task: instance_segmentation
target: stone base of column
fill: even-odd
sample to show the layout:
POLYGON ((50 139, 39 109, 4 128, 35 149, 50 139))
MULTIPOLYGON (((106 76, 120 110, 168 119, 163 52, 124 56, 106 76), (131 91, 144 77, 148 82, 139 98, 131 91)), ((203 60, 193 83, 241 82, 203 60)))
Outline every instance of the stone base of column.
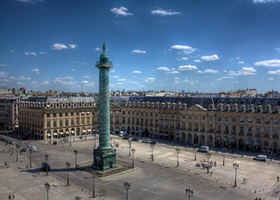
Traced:
POLYGON ((92 167, 96 170, 100 170, 101 171, 107 170, 112 168, 116 168, 118 166, 116 160, 116 149, 110 148, 112 149, 94 149, 93 156, 93 158, 94 162, 92 167))

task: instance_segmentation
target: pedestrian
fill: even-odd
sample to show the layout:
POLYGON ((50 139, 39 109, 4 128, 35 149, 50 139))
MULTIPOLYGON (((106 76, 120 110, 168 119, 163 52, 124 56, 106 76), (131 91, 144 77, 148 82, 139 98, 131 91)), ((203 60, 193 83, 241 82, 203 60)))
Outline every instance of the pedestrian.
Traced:
POLYGON ((12 199, 15 199, 15 194, 13 192, 12 197, 12 199))
POLYGON ((277 182, 279 182, 280 177, 278 175, 277 178, 277 182))
POLYGON ((9 194, 8 199, 11 200, 11 194, 9 194))

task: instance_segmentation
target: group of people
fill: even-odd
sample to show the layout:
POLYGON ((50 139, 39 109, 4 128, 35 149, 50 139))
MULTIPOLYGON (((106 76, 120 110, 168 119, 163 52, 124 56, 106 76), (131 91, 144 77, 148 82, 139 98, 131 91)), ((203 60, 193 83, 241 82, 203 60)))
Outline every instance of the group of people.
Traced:
POLYGON ((13 192, 12 194, 10 193, 8 197, 9 200, 15 199, 15 194, 13 192))

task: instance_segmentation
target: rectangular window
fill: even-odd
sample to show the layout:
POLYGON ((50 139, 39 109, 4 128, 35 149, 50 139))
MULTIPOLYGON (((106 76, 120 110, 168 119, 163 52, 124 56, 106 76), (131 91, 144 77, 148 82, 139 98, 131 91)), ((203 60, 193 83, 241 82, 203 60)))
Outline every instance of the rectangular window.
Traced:
POLYGON ((59 113, 59 117, 62 117, 62 113, 59 113))
POLYGON ((59 120, 59 127, 63 127, 63 121, 61 120, 59 120))
POLYGON ((68 119, 65 119, 65 126, 66 126, 70 125, 68 123, 68 119))
POLYGON ((47 113, 47 118, 50 118, 50 113, 47 113))
POLYGON ((47 121, 47 128, 50 128, 50 121, 47 121))
POLYGON ((66 111, 65 116, 66 117, 68 117, 68 113, 66 111))
POLYGON ((53 117, 56 117, 56 113, 53 113, 53 117))
POLYGON ((248 123, 252 123, 253 121, 253 120, 250 116, 248 119, 248 123))
POLYGON ((57 125, 56 120, 53 120, 53 127, 57 127, 57 125))

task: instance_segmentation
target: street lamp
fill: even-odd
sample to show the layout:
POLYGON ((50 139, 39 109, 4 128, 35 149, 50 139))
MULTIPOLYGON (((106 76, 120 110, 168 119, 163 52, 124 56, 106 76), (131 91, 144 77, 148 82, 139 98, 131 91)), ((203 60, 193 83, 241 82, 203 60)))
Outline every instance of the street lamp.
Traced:
POLYGON ((154 147, 154 144, 150 144, 151 149, 152 149, 151 160, 153 163, 154 159, 153 151, 154 147))
POLYGON ((50 184, 47 182, 45 182, 45 187, 47 191, 47 200, 49 200, 49 193, 48 195, 50 188, 50 184))
POLYGON ((68 162, 66 162, 67 172, 67 186, 69 186, 69 173, 70 163, 68 162))
MULTIPOLYGON (((223 152, 223 167, 225 164, 225 152, 223 152)), ((223 147, 222 150, 225 151, 227 149, 223 147)))
POLYGON ((16 150, 16 162, 18 162, 18 150, 16 150))
POLYGON ((188 195, 189 200, 191 200, 189 199, 193 196, 193 192, 194 193, 192 189, 188 188, 186 188, 186 191, 185 189, 186 193, 187 197, 188 195))
POLYGON ((129 156, 131 156, 131 150, 130 152, 131 146, 131 142, 133 141, 129 140, 128 139, 129 149, 129 156))
POLYGON ((126 190, 126 198, 127 196, 126 200, 128 200, 128 189, 129 191, 131 186, 129 182, 124 182, 124 187, 126 190))
MULTIPOLYGON (((48 154, 45 154, 45 159, 47 164, 48 162, 48 156, 49 158, 48 154)), ((46 168, 46 176, 48 176, 48 165, 46 168)))
POLYGON ((136 150, 135 149, 131 149, 131 150, 133 157, 132 168, 134 168, 134 154, 136 150))
POLYGON ((31 155, 33 151, 31 150, 33 149, 29 148, 30 158, 30 168, 32 168, 32 163, 31 165, 32 161, 31 159, 32 159, 31 155))
POLYGON ((96 133, 94 133, 94 149, 96 149, 96 133))
POLYGON ((77 157, 78 151, 76 150, 74 150, 75 160, 75 167, 77 170, 77 157))
POLYGON ((100 166, 99 165, 101 158, 98 156, 96 156, 97 166, 98 164, 98 171, 99 169, 100 166))
POLYGON ((196 162, 197 159, 196 154, 197 153, 197 149, 198 148, 194 147, 195 157, 194 157, 196 162))
POLYGON ((180 149, 178 148, 176 148, 177 156, 177 167, 179 167, 179 157, 180 149))
POLYGON ((95 174, 93 172, 92 176, 93 180, 93 189, 92 193, 94 194, 92 194, 94 199, 95 195, 95 174))
POLYGON ((209 167, 210 169, 209 160, 210 156, 211 158, 211 153, 206 153, 206 156, 208 160, 207 173, 209 173, 209 167))
POLYGON ((238 186, 237 185, 237 169, 239 168, 239 164, 237 163, 233 163, 233 167, 235 170, 235 182, 234 187, 238 186))

